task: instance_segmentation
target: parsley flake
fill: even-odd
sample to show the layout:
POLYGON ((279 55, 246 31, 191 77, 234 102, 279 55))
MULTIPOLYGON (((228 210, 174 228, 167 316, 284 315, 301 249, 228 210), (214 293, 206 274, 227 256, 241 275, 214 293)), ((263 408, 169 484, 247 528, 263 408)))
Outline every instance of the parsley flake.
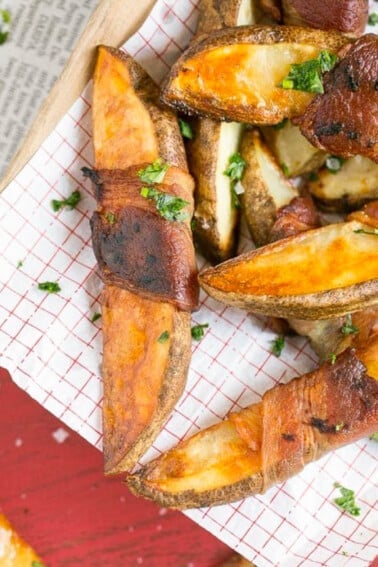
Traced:
POLYGON ((58 282, 53 282, 45 281, 47 282, 42 282, 38 283, 38 289, 43 291, 47 291, 47 292, 52 294, 54 293, 58 293, 62 290, 58 282))
POLYGON ((0 9, 0 45, 5 43, 8 37, 9 33, 9 27, 11 20, 11 13, 6 9, 0 9))
POLYGON ((91 320, 93 323, 97 321, 97 320, 101 318, 101 313, 97 312, 95 312, 92 316, 91 320))
POLYGON ((273 124, 273 129, 276 130, 280 130, 284 128, 288 121, 288 118, 284 118, 282 121, 274 125, 273 124))
POLYGON ((231 202, 234 208, 240 208, 240 203, 238 195, 235 188, 236 184, 240 181, 243 175, 247 163, 240 154, 241 153, 236 152, 230 156, 227 167, 223 174, 229 177, 231 181, 231 202))
POLYGON ((162 158, 159 158, 144 168, 138 171, 138 176, 143 183, 160 183, 162 182, 169 167, 169 165, 163 162, 162 158))
POLYGON ((378 442, 378 432, 376 432, 372 434, 369 438, 370 440, 374 440, 374 441, 378 442))
POLYGON ((188 212, 183 210, 189 203, 181 198, 167 193, 162 192, 152 187, 142 187, 140 192, 141 196, 147 199, 153 199, 157 210, 162 217, 169 221, 176 221, 181 222, 186 220, 189 216, 188 212))
POLYGON ((337 174, 340 170, 343 164, 346 160, 337 156, 330 156, 326 158, 325 164, 326 168, 333 174, 337 174))
POLYGON ((283 172, 286 177, 290 177, 290 172, 288 167, 287 164, 283 163, 281 163, 281 168, 283 172))
POLYGON ((329 358, 330 363, 333 365, 334 365, 337 359, 337 355, 334 353, 330 353, 328 358, 329 358))
POLYGON ((240 154, 240 153, 236 152, 230 156, 228 164, 226 169, 223 174, 230 177, 231 181, 240 181, 243 175, 246 166, 246 162, 240 154))
POLYGON ((111 223, 111 225, 115 224, 116 220, 116 217, 114 213, 113 212, 109 212, 106 214, 106 218, 110 225, 111 223))
POLYGON ((283 336, 277 336, 272 342, 272 346, 271 351, 276 357, 280 357, 281 354, 285 345, 285 337, 283 336))
POLYGON ((318 181, 319 179, 319 178, 318 174, 314 172, 310 172, 309 177, 309 181, 314 182, 318 181))
POLYGON ((336 481, 333 487, 340 489, 341 496, 333 500, 335 504, 341 508, 346 512, 353 516, 360 516, 360 507, 356 506, 355 499, 355 494, 353 490, 344 487, 336 481))
POLYGON ((23 267, 23 261, 21 260, 19 260, 17 264, 17 269, 21 269, 19 268, 23 267))
POLYGON ((39 561, 33 560, 32 565, 31 563, 31 567, 45 567, 44 564, 39 561))
POLYGON ((374 26, 377 24, 378 24, 378 13, 372 13, 371 15, 370 13, 368 20, 368 24, 374 26))
POLYGON ((378 228, 375 228, 371 231, 370 231, 363 229, 359 229, 353 231, 357 234, 362 234, 378 236, 378 228))
POLYGON ((205 329, 209 327, 209 323, 204 323, 206 324, 199 324, 191 328, 191 335, 194 340, 199 341, 202 339, 205 333, 205 329))
POLYGON ((187 122, 181 119, 178 120, 179 123, 180 131, 183 137, 189 139, 193 139, 194 135, 193 136, 193 131, 191 125, 187 122))
POLYGON ((71 210, 75 208, 80 201, 81 199, 81 195, 80 191, 76 190, 66 199, 62 200, 55 200, 55 199, 51 201, 51 205, 54 212, 57 212, 66 206, 70 208, 71 210))
POLYGON ((312 59, 298 64, 293 64, 288 74, 278 86, 285 89, 304 91, 314 93, 323 93, 324 91, 321 74, 332 69, 338 60, 337 56, 325 50, 321 51, 316 59, 312 59))
POLYGON ((166 330, 161 334, 157 340, 158 342, 162 344, 166 342, 169 338, 169 332, 166 330))
POLYGON ((346 320, 345 322, 341 328, 341 333, 344 335, 357 334, 359 331, 358 327, 352 324, 352 318, 351 314, 346 315, 346 320))

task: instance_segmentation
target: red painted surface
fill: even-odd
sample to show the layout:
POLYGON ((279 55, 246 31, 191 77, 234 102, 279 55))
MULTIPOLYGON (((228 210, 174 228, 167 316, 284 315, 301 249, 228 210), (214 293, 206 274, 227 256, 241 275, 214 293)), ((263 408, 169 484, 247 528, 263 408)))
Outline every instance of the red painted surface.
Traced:
POLYGON ((152 503, 133 497, 122 483, 122 479, 104 479, 102 472, 102 455, 84 440, 41 407, 15 385, 4 371, 0 370, 0 467, 0 508, 19 532, 40 554, 48 567, 81 566, 131 567, 141 565, 147 567, 215 567, 231 555, 230 549, 179 512, 159 508, 152 503), (64 443, 58 443, 51 434, 61 427, 70 433, 64 443))

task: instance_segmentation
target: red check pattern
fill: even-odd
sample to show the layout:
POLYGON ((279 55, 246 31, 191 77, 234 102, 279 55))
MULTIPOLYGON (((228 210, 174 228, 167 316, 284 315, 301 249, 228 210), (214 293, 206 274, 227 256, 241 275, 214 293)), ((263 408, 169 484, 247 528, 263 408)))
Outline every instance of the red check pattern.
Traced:
MULTIPOLYGON (((100 286, 90 240, 89 220, 94 204, 89 181, 83 179, 81 168, 92 164, 90 102, 90 84, 33 158, 0 197, 0 364, 9 369, 15 381, 46 408, 100 449, 101 445, 101 319, 94 323, 90 320, 97 311, 100 286), (77 209, 53 212, 49 202, 54 198, 63 199, 78 188, 83 197, 77 209), (62 290, 57 296, 38 291, 37 283, 43 281, 58 281, 62 290)), ((248 498, 235 504, 187 512, 188 516, 261 567, 367 566, 377 554, 375 503, 376 457, 377 446, 373 441, 365 440, 340 450, 308 466, 300 475, 260 496, 248 498), (332 488, 335 481, 354 489, 361 508, 361 517, 353 518, 341 513, 331 502, 337 492, 332 488)), ((144 457, 144 462, 160 454, 183 438, 221 419, 231 410, 236 410, 261 399, 261 394, 279 382, 284 382, 313 368, 317 359, 302 338, 288 338, 280 359, 271 354, 272 334, 263 319, 224 306, 202 294, 200 311, 193 316, 193 323, 210 323, 203 340, 193 344, 193 356, 186 390, 153 446, 144 457)), ((198 0, 166 1, 160 0, 141 29, 127 42, 125 49, 139 61, 156 80, 160 81, 178 55, 187 45, 195 30, 198 0)), ((242 229, 241 251, 251 246, 247 231, 242 229)), ((205 263, 199 257, 200 268, 205 263)))

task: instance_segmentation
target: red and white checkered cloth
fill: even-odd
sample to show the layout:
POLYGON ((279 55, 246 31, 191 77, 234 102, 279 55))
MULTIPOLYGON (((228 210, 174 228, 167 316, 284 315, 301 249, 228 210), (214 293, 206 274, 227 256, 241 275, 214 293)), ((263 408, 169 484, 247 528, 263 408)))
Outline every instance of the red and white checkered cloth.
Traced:
MULTIPOLYGON (((91 84, 82 94, 35 155, 0 197, 0 364, 9 370, 15 382, 51 412, 97 447, 101 449, 101 319, 94 323, 90 319, 98 309, 99 280, 91 244, 89 221, 94 205, 90 181, 82 179, 81 168, 92 164, 91 131, 91 84), (54 198, 63 199, 78 188, 84 196, 77 209, 53 213, 50 202, 54 198), (62 289, 57 296, 38 291, 37 282, 58 281, 62 289)), ((337 451, 310 465, 299 475, 261 496, 251 497, 234 504, 186 512, 188 516, 260 567, 332 566, 366 567, 375 557, 377 550, 374 475, 376 471, 377 444, 367 439, 337 451), (333 487, 335 480, 354 490, 362 514, 356 518, 343 513, 331 502, 337 494, 333 487)), ((144 463, 187 436, 221 419, 229 412, 258 401, 266 390, 314 368, 317 359, 302 338, 289 338, 279 360, 270 353, 273 336, 262 319, 254 318, 243 311, 227 307, 202 294, 201 310, 193 315, 193 323, 210 323, 204 339, 193 345, 193 354, 186 390, 153 446, 143 458, 144 463)), ((141 63, 155 80, 161 80, 182 49, 186 47, 196 28, 198 0, 159 0, 144 25, 125 45, 125 49, 141 63)), ((248 235, 242 236, 241 249, 249 247, 248 235)))

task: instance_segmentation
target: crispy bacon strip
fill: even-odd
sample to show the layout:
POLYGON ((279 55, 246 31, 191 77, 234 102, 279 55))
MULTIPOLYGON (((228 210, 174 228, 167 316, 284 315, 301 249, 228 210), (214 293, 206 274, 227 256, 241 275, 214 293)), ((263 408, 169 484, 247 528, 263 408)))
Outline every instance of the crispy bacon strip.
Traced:
POLYGON ((277 218, 271 230, 270 235, 269 242, 273 242, 277 240, 298 234, 321 226, 320 218, 312 199, 309 195, 304 197, 296 197, 292 199, 288 205, 280 208, 277 212, 277 218))
POLYGON ((159 191, 181 198, 189 204, 184 208, 188 219, 184 222, 172 222, 163 218, 157 210, 154 201, 141 196, 141 188, 146 185, 138 176, 138 172, 146 163, 123 170, 102 170, 96 172, 98 207, 91 220, 94 250, 100 269, 103 281, 142 295, 148 299, 171 302, 182 310, 190 311, 198 307, 197 271, 189 221, 193 211, 193 181, 189 174, 175 167, 168 168, 163 183, 154 186, 159 191))

